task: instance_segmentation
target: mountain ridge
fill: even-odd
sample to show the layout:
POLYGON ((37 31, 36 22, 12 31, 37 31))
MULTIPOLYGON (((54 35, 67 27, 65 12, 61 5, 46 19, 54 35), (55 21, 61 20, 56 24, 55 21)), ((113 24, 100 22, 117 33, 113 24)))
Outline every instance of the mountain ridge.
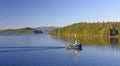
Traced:
POLYGON ((52 30, 56 28, 56 27, 49 26, 45 26, 43 27, 37 27, 33 28, 29 27, 22 28, 12 29, 8 29, 0 30, 0 34, 44 34, 42 33, 47 34, 52 30))

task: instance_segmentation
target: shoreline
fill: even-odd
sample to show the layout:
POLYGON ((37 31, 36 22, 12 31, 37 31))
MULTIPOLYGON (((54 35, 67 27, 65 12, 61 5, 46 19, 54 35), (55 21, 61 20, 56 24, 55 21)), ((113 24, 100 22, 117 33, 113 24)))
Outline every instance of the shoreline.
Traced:
MULTIPOLYGON (((77 39, 78 38, 82 38, 82 37, 86 38, 84 37, 89 38, 98 38, 105 39, 116 38, 120 39, 120 35, 113 36, 105 35, 90 35, 80 34, 76 34, 77 39)), ((57 34, 52 36, 56 36, 65 37, 68 38, 66 37, 70 38, 74 38, 75 36, 75 34, 60 34, 62 35, 60 35, 57 34)), ((50 33, 50 35, 51 35, 51 34, 50 33)))

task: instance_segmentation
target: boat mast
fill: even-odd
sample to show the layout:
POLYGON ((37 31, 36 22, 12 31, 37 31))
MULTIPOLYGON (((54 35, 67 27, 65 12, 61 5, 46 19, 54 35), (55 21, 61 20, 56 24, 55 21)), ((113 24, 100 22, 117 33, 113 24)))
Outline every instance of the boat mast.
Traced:
POLYGON ((75 33, 75 44, 77 44, 77 38, 75 33))

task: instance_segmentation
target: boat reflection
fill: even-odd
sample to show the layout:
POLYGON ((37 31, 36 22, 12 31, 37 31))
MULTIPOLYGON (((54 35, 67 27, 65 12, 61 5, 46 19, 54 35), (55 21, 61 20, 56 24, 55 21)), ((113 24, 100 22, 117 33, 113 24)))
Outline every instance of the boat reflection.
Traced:
POLYGON ((82 45, 81 43, 81 46, 78 48, 66 48, 67 51, 73 51, 73 52, 76 57, 77 54, 81 54, 79 53, 83 50, 82 45))
POLYGON ((81 50, 73 50, 75 57, 78 53, 79 55, 81 50))

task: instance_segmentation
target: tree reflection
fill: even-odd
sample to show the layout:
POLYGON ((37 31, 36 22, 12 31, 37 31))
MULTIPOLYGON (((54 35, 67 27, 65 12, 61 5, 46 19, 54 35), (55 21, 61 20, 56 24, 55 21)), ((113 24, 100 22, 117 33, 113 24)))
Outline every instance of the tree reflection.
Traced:
MULTIPOLYGON (((120 49, 120 40, 119 42, 120 38, 119 37, 117 38, 96 38, 86 37, 88 36, 84 37, 81 37, 77 36, 77 38, 78 42, 79 42, 86 46, 91 46, 102 47, 100 48, 104 47, 108 47, 118 49, 120 49)), ((60 39, 63 40, 67 41, 71 43, 73 43, 75 39, 74 36, 60 36, 60 39)))
POLYGON ((118 44, 119 40, 120 39, 114 38, 110 38, 110 44, 115 44, 113 45, 118 44))
POLYGON ((113 49, 113 50, 117 48, 118 46, 119 39, 115 38, 110 38, 110 43, 113 49))

